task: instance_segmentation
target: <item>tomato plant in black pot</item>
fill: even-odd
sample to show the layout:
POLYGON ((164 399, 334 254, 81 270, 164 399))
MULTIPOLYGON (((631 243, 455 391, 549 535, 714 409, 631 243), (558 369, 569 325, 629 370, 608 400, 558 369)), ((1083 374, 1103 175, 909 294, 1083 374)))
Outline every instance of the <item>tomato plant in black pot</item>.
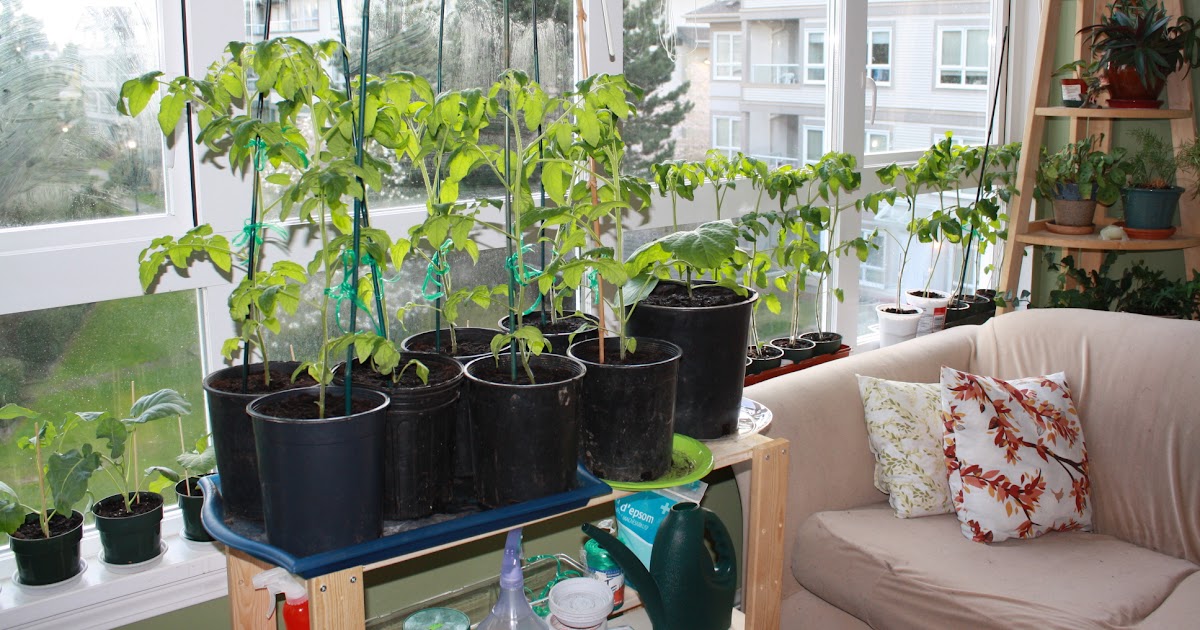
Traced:
POLYGON ((95 419, 93 414, 70 414, 56 422, 36 412, 10 403, 0 409, 0 420, 30 419, 33 424, 32 434, 18 439, 17 448, 33 451, 38 490, 36 501, 24 504, 15 489, 0 481, 0 530, 10 535, 9 545, 17 565, 16 581, 22 586, 43 586, 62 582, 79 574, 83 566, 80 557, 80 543, 82 536, 83 516, 72 508, 86 497, 90 477, 101 465, 100 455, 88 442, 77 448, 65 449, 64 441, 80 423, 95 419))

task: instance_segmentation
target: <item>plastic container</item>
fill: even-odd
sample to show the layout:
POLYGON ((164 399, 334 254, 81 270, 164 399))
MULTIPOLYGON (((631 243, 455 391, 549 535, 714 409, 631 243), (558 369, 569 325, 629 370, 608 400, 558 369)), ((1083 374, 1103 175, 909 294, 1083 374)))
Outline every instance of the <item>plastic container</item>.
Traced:
POLYGON ((535 614, 524 592, 524 581, 521 566, 521 529, 517 528, 508 533, 500 577, 500 592, 499 597, 490 614, 477 626, 477 630, 548 630, 547 623, 535 614))
POLYGON ((589 539, 584 546, 585 559, 587 569, 593 578, 606 584, 612 592, 613 611, 618 610, 624 605, 624 595, 625 577, 623 571, 611 558, 606 550, 593 540, 589 539))
POLYGON ((283 608, 283 619, 287 630, 309 630, 310 626, 308 597, 304 586, 284 569, 280 568, 274 568, 257 574, 251 579, 255 589, 267 589, 273 597, 281 593, 285 595, 285 604, 283 608))
POLYGON ((463 612, 449 608, 428 608, 414 613, 404 620, 402 630, 470 630, 471 625, 469 617, 463 612))
POLYGON ((603 582, 590 578, 572 578, 556 584, 550 592, 549 603, 551 612, 550 623, 555 630, 605 630, 607 626, 607 618, 614 608, 610 588, 603 582))

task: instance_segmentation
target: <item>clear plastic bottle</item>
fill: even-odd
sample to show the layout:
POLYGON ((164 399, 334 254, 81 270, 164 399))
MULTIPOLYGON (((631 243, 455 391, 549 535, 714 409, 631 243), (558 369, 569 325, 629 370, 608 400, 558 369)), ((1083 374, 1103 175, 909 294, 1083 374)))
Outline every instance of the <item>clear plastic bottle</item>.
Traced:
POLYGON ((477 626, 477 630, 550 630, 549 625, 535 614, 524 592, 524 583, 521 565, 521 528, 509 531, 503 558, 500 579, 500 595, 490 614, 477 626))

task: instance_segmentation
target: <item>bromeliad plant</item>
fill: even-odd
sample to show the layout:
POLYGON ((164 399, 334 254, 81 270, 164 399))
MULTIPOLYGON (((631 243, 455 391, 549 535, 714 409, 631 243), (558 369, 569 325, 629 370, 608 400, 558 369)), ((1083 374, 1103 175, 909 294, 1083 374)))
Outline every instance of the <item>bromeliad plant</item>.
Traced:
POLYGON ((96 426, 96 439, 106 441, 105 448, 97 453, 102 463, 100 470, 105 472, 117 488, 127 513, 131 513, 134 505, 142 499, 138 492, 156 471, 153 467, 143 472, 138 467, 137 430, 148 422, 186 415, 191 412, 191 405, 175 390, 163 389, 135 400, 126 418, 118 418, 107 412, 89 413, 96 426))
POLYGON ((33 424, 32 434, 18 439, 16 445, 20 450, 33 451, 38 490, 35 502, 23 503, 16 490, 8 484, 0 482, 0 530, 11 535, 26 521, 26 514, 36 514, 39 527, 44 539, 51 536, 50 522, 56 515, 70 519, 74 507, 87 496, 89 482, 94 472, 102 466, 101 455, 87 442, 76 448, 65 449, 65 441, 81 424, 95 420, 98 414, 86 413, 67 414, 60 420, 51 419, 37 412, 10 403, 0 408, 0 420, 29 419, 33 424))

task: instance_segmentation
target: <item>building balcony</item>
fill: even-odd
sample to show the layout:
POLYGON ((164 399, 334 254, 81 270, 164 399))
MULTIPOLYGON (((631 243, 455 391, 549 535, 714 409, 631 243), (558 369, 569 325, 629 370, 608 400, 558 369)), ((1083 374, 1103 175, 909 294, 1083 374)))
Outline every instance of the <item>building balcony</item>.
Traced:
POLYGON ((801 68, 799 64, 791 63, 789 64, 752 64, 751 69, 751 82, 762 84, 775 84, 779 85, 796 84, 800 82, 801 68))

